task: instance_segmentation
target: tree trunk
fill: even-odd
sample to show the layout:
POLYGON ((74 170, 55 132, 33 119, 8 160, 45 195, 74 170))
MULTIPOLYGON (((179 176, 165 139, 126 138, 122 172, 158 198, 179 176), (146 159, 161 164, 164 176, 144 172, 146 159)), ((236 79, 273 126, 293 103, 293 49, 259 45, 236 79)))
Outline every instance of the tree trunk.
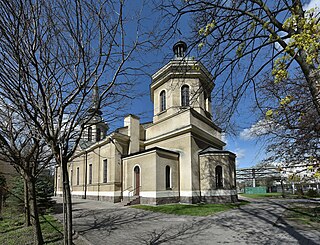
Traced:
POLYGON ((34 244, 40 245, 44 244, 44 242, 43 238, 40 224, 39 215, 36 197, 36 186, 35 188, 36 183, 36 179, 31 177, 28 182, 29 186, 30 205, 30 209, 32 218, 33 231, 34 239, 34 244))
POLYGON ((28 187, 28 183, 26 179, 27 178, 23 178, 24 184, 24 205, 25 221, 25 226, 31 226, 30 211, 29 194, 28 187))
POLYGON ((63 183, 63 196, 65 215, 65 220, 64 239, 64 243, 68 245, 72 245, 72 204, 70 187, 69 183, 68 170, 66 162, 65 164, 61 163, 62 167, 63 183))
POLYGON ((282 196, 284 199, 285 197, 285 192, 284 187, 283 180, 282 178, 280 184, 281 182, 282 196))
POLYGON ((4 187, 0 186, 0 222, 2 219, 2 214, 3 200, 3 192, 4 194, 3 188, 4 187))

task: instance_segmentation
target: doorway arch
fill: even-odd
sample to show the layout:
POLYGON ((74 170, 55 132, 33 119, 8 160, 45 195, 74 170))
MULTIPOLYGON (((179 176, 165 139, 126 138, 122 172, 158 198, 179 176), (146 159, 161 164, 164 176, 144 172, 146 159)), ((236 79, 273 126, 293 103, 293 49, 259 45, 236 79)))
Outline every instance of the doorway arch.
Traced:
POLYGON ((140 168, 139 166, 135 166, 134 169, 134 195, 139 196, 140 194, 140 168))

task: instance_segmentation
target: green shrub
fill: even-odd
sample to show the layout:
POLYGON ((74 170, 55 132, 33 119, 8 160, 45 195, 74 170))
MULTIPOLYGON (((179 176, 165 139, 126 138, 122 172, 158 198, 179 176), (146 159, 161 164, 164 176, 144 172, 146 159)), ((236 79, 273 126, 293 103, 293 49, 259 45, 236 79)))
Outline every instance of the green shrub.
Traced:
POLYGON ((310 189, 309 189, 306 194, 307 196, 312 197, 318 197, 319 195, 316 190, 310 189))

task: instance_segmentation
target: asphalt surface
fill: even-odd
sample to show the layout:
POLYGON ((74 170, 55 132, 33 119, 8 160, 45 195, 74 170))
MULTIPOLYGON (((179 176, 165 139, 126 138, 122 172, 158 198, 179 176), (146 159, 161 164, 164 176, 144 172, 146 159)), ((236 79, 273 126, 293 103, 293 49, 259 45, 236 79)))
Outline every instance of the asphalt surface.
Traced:
MULTIPOLYGON (((230 244, 299 244, 313 245, 320 244, 320 231, 309 228, 298 226, 283 219, 283 214, 290 200, 278 200, 274 199, 254 200, 249 204, 233 210, 216 214, 211 216, 201 217, 171 215, 140 210, 111 203, 79 199, 73 199, 73 227, 87 244, 95 245, 110 244, 124 245, 147 244, 230 244)), ((62 221, 62 214, 57 212, 56 217, 62 221)), ((57 198, 58 205, 61 205, 62 198, 57 198)), ((316 205, 320 205, 320 200, 315 200, 316 205)))

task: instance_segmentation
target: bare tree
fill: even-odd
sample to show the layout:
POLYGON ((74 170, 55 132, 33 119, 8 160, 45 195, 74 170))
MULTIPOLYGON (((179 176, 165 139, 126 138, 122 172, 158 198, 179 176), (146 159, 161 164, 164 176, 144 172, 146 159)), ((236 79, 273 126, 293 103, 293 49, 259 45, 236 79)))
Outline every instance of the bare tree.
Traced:
MULTIPOLYGON (((266 108, 274 112, 265 118, 261 118, 260 123, 261 128, 257 130, 257 136, 267 135, 269 143, 267 149, 269 156, 266 160, 270 162, 275 162, 284 163, 288 166, 300 165, 305 165, 304 171, 310 170, 317 170, 320 166, 320 154, 319 150, 320 144, 320 119, 317 114, 315 106, 312 102, 312 98, 308 94, 308 86, 303 77, 298 77, 288 80, 283 84, 274 83, 273 79, 266 77, 257 87, 259 91, 259 110, 266 111, 266 108)), ((315 175, 320 174, 315 171, 313 171, 315 175)))
POLYGON ((6 183, 6 179, 1 173, 0 175, 0 221, 2 221, 3 220, 2 215, 3 205, 5 197, 4 198, 5 193, 6 183))
MULTIPOLYGON (((282 131, 275 144, 271 144, 269 150, 276 149, 278 157, 284 150, 284 146, 291 151, 290 157, 296 157, 298 153, 295 149, 307 150, 312 144, 313 152, 309 151, 308 157, 313 156, 319 163, 319 127, 315 126, 319 124, 320 110, 319 82, 320 78, 319 68, 320 62, 320 9, 307 9, 303 6, 304 2, 300 0, 289 1, 285 0, 275 1, 250 0, 240 1, 218 0, 203 1, 197 0, 178 1, 163 0, 158 6, 166 20, 171 20, 170 28, 164 29, 160 39, 165 41, 183 26, 182 22, 189 18, 191 25, 192 33, 189 40, 192 49, 197 51, 199 58, 211 68, 217 85, 213 96, 221 112, 222 117, 220 123, 230 122, 230 118, 234 115, 241 101, 255 101, 260 107, 263 118, 272 116, 276 120, 282 131), (291 89, 274 94, 265 86, 263 91, 261 85, 267 74, 272 74, 273 92, 280 88, 291 89), (302 82, 296 84, 291 81, 299 74, 302 82), (269 104, 265 103, 261 106, 261 99, 266 99, 265 94, 268 93, 269 104), (291 105, 282 104, 291 100, 291 105)), ((307 157, 303 153, 301 157, 307 157)))
POLYGON ((36 181, 38 176, 44 168, 47 168, 52 159, 52 155, 44 141, 38 138, 36 134, 28 126, 11 107, 6 106, 1 103, 0 112, 0 160, 5 161, 13 166, 22 177, 24 182, 24 195, 25 217, 25 225, 28 226, 32 223, 34 234, 34 244, 44 244, 43 238, 40 225, 36 195, 36 181))
POLYGON ((180 2, 174 1, 161 1, 159 8, 163 10, 165 17, 172 18, 171 30, 165 29, 165 35, 171 37, 168 33, 176 31, 180 20, 187 15, 192 22, 193 35, 190 41, 193 47, 197 47, 200 57, 211 65, 214 77, 219 78, 222 83, 221 89, 227 89, 225 96, 233 96, 229 100, 234 101, 232 105, 236 105, 245 91, 255 84, 255 80, 259 81, 260 75, 273 69, 273 74, 277 82, 284 82, 289 75, 289 67, 299 66, 299 71, 303 74, 308 86, 308 92, 316 109, 317 114, 320 115, 320 107, 318 83, 319 79, 319 31, 320 27, 318 10, 304 11, 303 2, 299 0, 285 1, 273 1, 267 2, 259 0, 232 1, 224 0, 200 1, 194 0, 180 2))
MULTIPOLYGON (((141 43, 138 37, 129 40, 126 36, 125 0, 100 1, 86 0, 65 1, 61 0, 53 1, 36 0, 22 1, 0 1, 0 29, 1 33, 0 46, 0 83, 0 92, 8 104, 14 104, 17 109, 29 126, 34 129, 41 138, 45 140, 62 170, 63 180, 63 194, 67 209, 67 216, 65 232, 65 244, 72 244, 72 214, 71 197, 67 167, 68 161, 77 148, 86 124, 100 108, 101 104, 112 104, 113 99, 120 96, 125 97, 127 92, 123 88, 130 80, 129 74, 132 69, 128 65, 133 52, 141 43), (91 101, 91 94, 99 82, 102 89, 96 104, 91 101)), ((136 23, 130 26, 130 32, 136 28, 139 35, 140 21, 139 16, 135 16, 136 23)))

